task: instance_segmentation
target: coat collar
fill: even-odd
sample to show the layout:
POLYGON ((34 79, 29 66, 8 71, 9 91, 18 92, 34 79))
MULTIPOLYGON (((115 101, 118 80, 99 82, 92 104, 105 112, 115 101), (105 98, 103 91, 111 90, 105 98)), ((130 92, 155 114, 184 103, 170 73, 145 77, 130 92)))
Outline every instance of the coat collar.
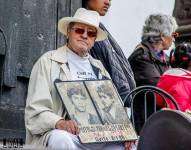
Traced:
MULTIPOLYGON (((68 47, 65 45, 65 46, 58 48, 52 56, 51 59, 52 60, 60 63, 63 64, 68 62, 67 55, 67 51, 68 47)), ((91 64, 95 67, 100 68, 98 64, 97 60, 95 60, 90 54, 89 60, 91 64)))
POLYGON ((56 50, 55 49, 55 54, 54 52, 51 58, 51 60, 58 62, 62 64, 64 64, 68 62, 67 57, 67 49, 68 49, 66 45, 61 47, 56 50))
POLYGON ((160 52, 162 51, 156 51, 152 48, 151 44, 147 41, 142 41, 141 44, 148 49, 153 59, 154 58, 156 60, 157 60, 162 63, 164 63, 165 60, 165 64, 166 62, 167 64, 169 60, 168 56, 163 52, 165 51, 160 52), (164 57, 164 61, 163 59, 161 59, 160 55, 165 55, 162 57, 164 57))
MULTIPOLYGON (((61 47, 56 50, 55 51, 51 57, 51 60, 55 61, 61 64, 67 64, 63 66, 67 67, 65 66, 67 66, 68 63, 67 52, 68 47, 66 45, 62 47, 61 47)), ((90 54, 89 58, 90 64, 91 64, 94 71, 97 77, 99 78, 100 67, 99 64, 98 60, 95 60, 90 54)))

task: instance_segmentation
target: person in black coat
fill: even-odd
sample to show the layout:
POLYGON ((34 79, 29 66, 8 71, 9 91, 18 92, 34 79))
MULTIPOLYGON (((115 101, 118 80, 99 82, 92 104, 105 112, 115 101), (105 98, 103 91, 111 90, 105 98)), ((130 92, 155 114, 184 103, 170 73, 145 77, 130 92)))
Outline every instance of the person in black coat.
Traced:
MULTIPOLYGON (((176 21, 175 21, 174 17, 163 14, 152 14, 146 19, 145 24, 143 27, 142 36, 142 40, 141 42, 135 49, 128 59, 131 65, 132 69, 134 73, 136 84, 138 86, 147 85, 151 85, 156 86, 157 83, 160 77, 163 73, 165 71, 169 68, 169 64, 168 57, 165 53, 164 50, 168 50, 171 46, 177 34, 175 31, 177 27, 176 21)), ((134 109, 135 127, 137 132, 139 133, 144 123, 144 112, 143 95, 139 95, 135 100, 134 109)), ((153 101, 149 100, 152 99, 151 95, 147 98, 149 99, 148 106, 148 115, 150 115, 153 111, 153 101)))
MULTIPOLYGON (((94 46, 90 51, 91 55, 95 58, 100 60, 110 75, 112 80, 116 87, 119 94, 123 101, 127 101, 127 106, 130 106, 130 98, 129 100, 125 100, 125 98, 130 91, 135 88, 135 84, 133 72, 128 61, 119 45, 118 44, 112 36, 107 30, 102 23, 101 25, 100 23, 100 28, 105 31, 108 35, 108 39, 105 40, 101 42, 96 42, 94 46)), ((82 6, 88 9, 97 11, 100 15, 101 16, 105 16, 111 4, 111 0, 82 0, 82 6)))

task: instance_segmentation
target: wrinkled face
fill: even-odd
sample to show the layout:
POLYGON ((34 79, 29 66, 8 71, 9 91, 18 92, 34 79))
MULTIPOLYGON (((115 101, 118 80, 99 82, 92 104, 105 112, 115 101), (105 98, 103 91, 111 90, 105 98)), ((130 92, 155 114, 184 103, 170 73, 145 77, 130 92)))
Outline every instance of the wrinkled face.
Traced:
POLYGON ((100 99, 101 97, 101 101, 105 108, 106 107, 110 107, 112 105, 113 101, 113 99, 109 96, 108 95, 101 92, 99 94, 98 92, 100 99))
POLYGON ((87 9, 93 10, 98 12, 100 15, 101 16, 105 16, 105 15, 107 12, 111 4, 111 0, 88 0, 87 7, 87 9))
POLYGON ((174 41, 175 41, 175 37, 172 35, 168 36, 163 36, 162 39, 163 50, 168 50, 171 46, 174 41))
POLYGON ((97 32, 96 28, 85 24, 79 23, 74 23, 71 27, 71 24, 68 29, 68 44, 67 44, 69 48, 77 54, 82 57, 87 55, 88 51, 92 48, 95 42, 97 34, 97 32))
POLYGON ((76 110, 78 110, 80 112, 85 112, 86 110, 86 97, 83 96, 79 94, 80 95, 75 94, 74 95, 73 94, 71 98, 73 103, 73 104, 76 110))

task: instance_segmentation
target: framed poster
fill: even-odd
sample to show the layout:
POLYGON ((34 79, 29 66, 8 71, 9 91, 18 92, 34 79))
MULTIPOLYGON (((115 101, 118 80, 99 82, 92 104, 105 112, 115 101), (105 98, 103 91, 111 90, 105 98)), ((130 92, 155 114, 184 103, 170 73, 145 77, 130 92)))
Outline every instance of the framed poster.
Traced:
POLYGON ((73 120, 79 125, 80 131, 79 137, 82 143, 92 143, 120 141, 126 141, 138 139, 136 133, 129 119, 125 109, 123 106, 123 103, 111 80, 99 80, 77 81, 60 81, 56 80, 55 83, 56 88, 61 98, 69 116, 71 120, 73 120))

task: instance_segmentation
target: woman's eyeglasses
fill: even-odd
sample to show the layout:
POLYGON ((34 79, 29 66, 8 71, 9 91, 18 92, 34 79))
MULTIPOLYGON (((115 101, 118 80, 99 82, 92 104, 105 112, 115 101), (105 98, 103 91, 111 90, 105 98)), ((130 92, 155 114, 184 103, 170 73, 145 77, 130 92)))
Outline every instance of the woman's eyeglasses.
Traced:
POLYGON ((96 37, 97 36, 97 32, 91 31, 86 30, 82 28, 70 28, 76 32, 74 33, 80 34, 80 35, 84 34, 85 30, 86 31, 88 36, 91 38, 96 37))

